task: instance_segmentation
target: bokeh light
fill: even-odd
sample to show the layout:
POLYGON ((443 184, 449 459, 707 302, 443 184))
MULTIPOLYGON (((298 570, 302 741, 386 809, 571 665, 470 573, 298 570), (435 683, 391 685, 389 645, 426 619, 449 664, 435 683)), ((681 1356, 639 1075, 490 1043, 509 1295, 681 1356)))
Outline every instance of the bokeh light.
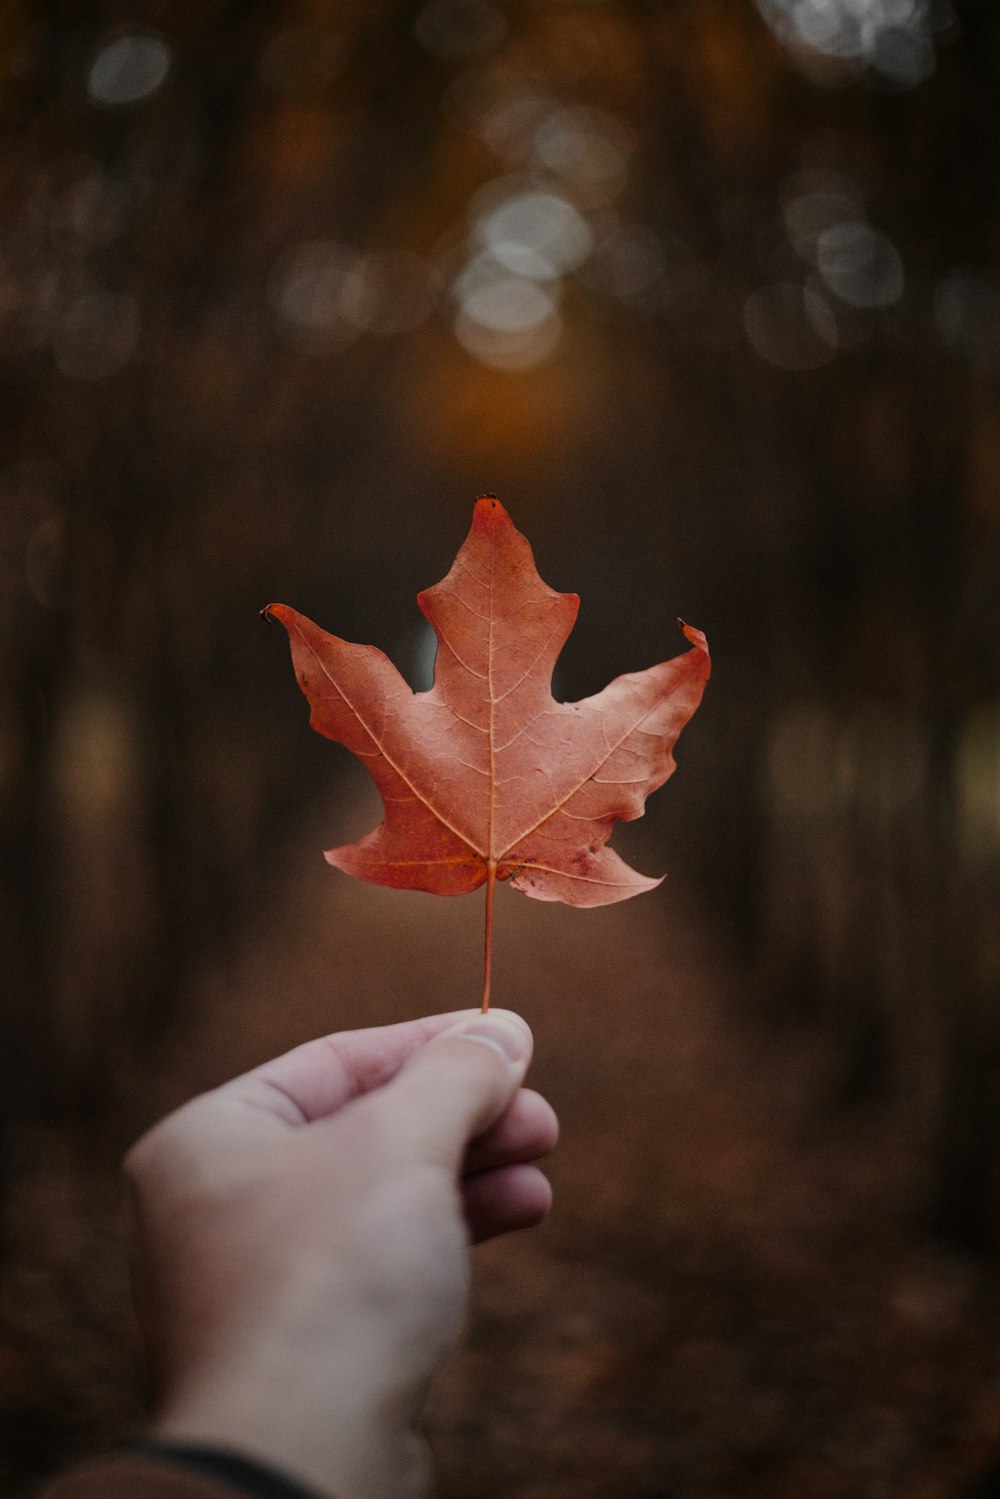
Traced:
POLYGON ((786 197, 783 208, 784 223, 791 244, 802 258, 814 263, 821 234, 839 225, 865 222, 866 216, 849 181, 832 174, 799 173, 785 185, 786 197))
POLYGON ((524 277, 509 274, 503 267, 482 256, 463 273, 455 288, 458 306, 454 327, 460 343, 481 362, 496 369, 514 372, 529 369, 545 360, 558 346, 561 325, 553 290, 524 277))
POLYGON ((820 275, 832 292, 843 302, 857 308, 881 308, 890 306, 902 296, 905 278, 901 257, 888 237, 863 222, 851 221, 832 225, 820 231, 816 244, 816 260, 820 275))
POLYGON ((756 0, 761 13, 804 68, 822 80, 823 72, 815 66, 819 59, 848 74, 869 69, 885 82, 901 89, 912 88, 931 76, 935 67, 935 38, 952 30, 956 17, 949 0, 756 0))
POLYGON ((473 210, 476 215, 474 234, 499 264, 520 275, 542 280, 553 279, 579 266, 589 253, 593 242, 589 227, 571 203, 548 191, 511 189, 501 180, 477 197, 473 210), (484 203, 484 196, 500 200, 490 207, 484 203))
POLYGON ((631 138, 623 125, 608 113, 578 106, 548 108, 538 121, 533 138, 533 155, 537 165, 562 180, 573 193, 577 202, 586 207, 594 207, 613 199, 625 185, 631 138))
POLYGON ((95 103, 110 106, 125 106, 139 103, 157 92, 166 80, 171 64, 170 49, 162 38, 151 34, 138 33, 119 37, 105 44, 95 58, 90 68, 87 81, 88 92, 95 103))
POLYGON ((360 255, 342 245, 331 241, 313 241, 299 246, 282 256, 273 270, 270 280, 270 295, 283 331, 290 341, 312 351, 328 353, 345 348, 367 328, 376 314, 376 293, 360 255))

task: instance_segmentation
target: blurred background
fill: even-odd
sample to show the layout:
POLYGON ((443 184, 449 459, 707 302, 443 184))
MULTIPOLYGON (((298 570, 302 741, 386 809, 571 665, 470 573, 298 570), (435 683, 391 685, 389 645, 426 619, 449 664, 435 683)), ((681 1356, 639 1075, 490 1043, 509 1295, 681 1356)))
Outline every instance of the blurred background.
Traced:
POLYGON ((982 1499, 1000 1492, 998 980, 1000 976, 1000 274, 1000 9, 989 0, 200 0, 7 0, 0 13, 0 825, 0 1376, 3 1492, 21 1499, 53 1468, 137 1429, 143 1400, 130 1327, 115 1168, 123 1146, 173 1103, 311 1034, 477 1003, 482 898, 451 900, 356 885, 325 867, 319 852, 374 825, 378 805, 348 753, 310 733, 283 637, 257 611, 282 600, 346 638, 378 644, 421 686, 432 658, 413 595, 446 573, 481 491, 496 491, 532 543, 543 579, 584 599, 555 687, 568 700, 681 650, 677 614, 708 631, 716 674, 679 748, 679 774, 614 844, 665 887, 622 906, 581 913, 499 892, 495 994, 536 1028, 536 1078, 563 1115, 553 1221, 538 1233, 480 1251, 474 1317, 429 1413, 444 1499, 982 1499))

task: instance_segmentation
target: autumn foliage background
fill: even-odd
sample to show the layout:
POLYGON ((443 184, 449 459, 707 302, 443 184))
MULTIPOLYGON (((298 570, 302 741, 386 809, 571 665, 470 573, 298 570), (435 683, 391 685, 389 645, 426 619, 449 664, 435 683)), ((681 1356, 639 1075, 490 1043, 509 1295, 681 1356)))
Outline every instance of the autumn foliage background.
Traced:
POLYGON ((10 0, 0 16, 0 427, 0 928, 5 996, 0 1024, 0 1483, 16 1499, 55 1466, 134 1429, 142 1404, 128 1327, 115 1165, 123 1145, 174 1101, 310 1034, 476 1002, 481 904, 358 886, 324 867, 318 851, 366 831, 376 808, 349 755, 309 734, 282 636, 257 611, 280 597, 346 638, 377 643, 423 684, 430 652, 413 596, 445 574, 481 491, 498 492, 551 584, 584 600, 555 688, 571 699, 677 651, 677 613, 709 631, 716 665, 710 694, 679 745, 679 774, 614 844, 665 887, 626 905, 582 913, 498 893, 496 992, 536 1029, 536 1076, 563 1115, 553 1222, 537 1234, 483 1251, 470 1339, 438 1390, 431 1417, 445 1499, 710 1499, 974 1499, 1000 1487, 998 1020, 1000 853, 1000 285, 997 263, 1000 12, 984 0, 674 0, 645 4, 438 0, 401 4, 10 0))

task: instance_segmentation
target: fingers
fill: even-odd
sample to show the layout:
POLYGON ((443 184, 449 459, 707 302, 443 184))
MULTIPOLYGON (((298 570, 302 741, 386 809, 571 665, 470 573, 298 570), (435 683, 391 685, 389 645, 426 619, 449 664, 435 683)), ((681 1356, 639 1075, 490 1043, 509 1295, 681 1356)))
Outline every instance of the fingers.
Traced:
POLYGON ((524 1021, 510 1011, 492 1011, 488 1016, 476 1015, 440 1033, 420 1047, 379 1099, 384 1122, 389 1125, 402 1153, 411 1160, 437 1165, 456 1173, 468 1144, 498 1120, 517 1092, 529 1064, 532 1046, 531 1032, 524 1021))
POLYGON ((247 1104, 257 1110, 264 1108, 282 1122, 299 1125, 328 1117, 353 1098, 389 1083, 417 1050, 443 1031, 479 1016, 479 1010, 455 1011, 393 1025, 336 1033, 310 1041, 225 1084, 213 1096, 228 1103, 247 1104))
POLYGON ((545 1218, 551 1206, 552 1194, 549 1182, 536 1166, 520 1164, 503 1167, 466 1178, 460 1185, 466 1221, 473 1242, 478 1243, 501 1234, 535 1226, 545 1218))
POLYGON ((460 1185, 467 1228, 475 1244, 508 1232, 535 1226, 548 1214, 553 1199, 550 1184, 539 1169, 529 1164, 552 1152, 558 1140, 558 1119, 548 1102, 533 1090, 520 1089, 501 1116, 467 1148, 460 1185))
POLYGON ((557 1144, 559 1129, 557 1117, 550 1104, 534 1090, 521 1088, 499 1118, 481 1136, 470 1143, 462 1164, 462 1174, 471 1175, 506 1165, 536 1161, 550 1154, 557 1144))

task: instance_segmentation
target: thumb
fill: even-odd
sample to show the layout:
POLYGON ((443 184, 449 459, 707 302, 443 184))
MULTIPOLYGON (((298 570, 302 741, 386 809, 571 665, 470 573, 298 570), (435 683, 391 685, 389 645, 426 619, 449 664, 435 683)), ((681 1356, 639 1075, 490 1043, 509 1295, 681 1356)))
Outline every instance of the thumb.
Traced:
POLYGON ((456 1170, 467 1145, 502 1114, 524 1078, 532 1053, 532 1035, 525 1021, 511 1011, 497 1010, 462 1021, 438 1034, 416 1051, 396 1078, 382 1092, 381 1103, 394 1114, 394 1127, 404 1150, 416 1159, 456 1170))

